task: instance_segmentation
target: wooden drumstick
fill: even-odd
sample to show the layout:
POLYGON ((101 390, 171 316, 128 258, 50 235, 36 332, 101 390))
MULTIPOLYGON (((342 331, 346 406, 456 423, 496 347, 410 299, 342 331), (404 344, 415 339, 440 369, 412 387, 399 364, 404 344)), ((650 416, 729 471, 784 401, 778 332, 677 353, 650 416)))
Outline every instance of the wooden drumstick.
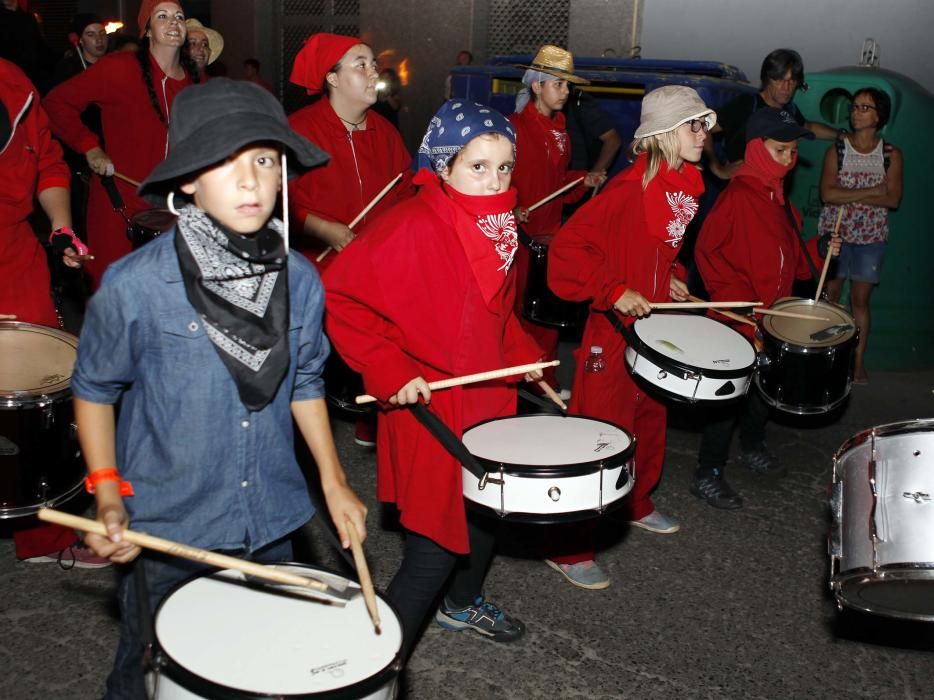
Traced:
POLYGON ((558 394, 554 390, 544 379, 537 382, 544 394, 563 410, 567 412, 568 407, 558 394))
MULTIPOLYGON (((366 215, 400 180, 404 174, 400 172, 397 176, 380 191, 358 214, 348 225, 348 228, 353 229, 355 225, 359 223, 366 215)), ((316 262, 321 262, 334 248, 328 247, 316 258, 316 262)))
POLYGON ((752 311, 757 314, 805 320, 822 321, 829 322, 833 319, 817 316, 811 316, 804 314, 764 308, 754 308, 752 311))
MULTIPOLYGON (((813 301, 819 301, 832 256, 828 245, 827 254, 824 263, 816 293, 813 301)), ((832 234, 831 239, 837 235, 842 219, 844 208, 840 204, 838 213, 832 234)))
POLYGON ((654 309, 717 309, 730 308, 757 307, 761 302, 755 301, 751 302, 745 301, 732 301, 712 302, 698 301, 696 302, 658 302, 649 304, 654 309))
MULTIPOLYGON (((257 563, 130 530, 125 528, 121 534, 123 539, 138 546, 167 554, 200 562, 223 569, 233 569, 254 577, 274 583, 323 591, 329 590, 326 584, 308 577, 294 574, 257 563)), ((40 508, 37 515, 40 520, 107 537, 108 533, 104 523, 48 508, 40 508)))
POLYGON ((11 314, 0 314, 0 320, 16 320, 18 316, 11 314))
POLYGON ((550 201, 556 197, 573 188, 586 178, 582 177, 568 183, 545 197, 529 207, 526 211, 531 212, 550 201))
POLYGON ((358 532, 353 522, 348 518, 345 522, 350 541, 355 566, 359 579, 366 607, 374 627, 376 634, 381 634, 381 622, 378 610, 376 595, 358 532))
MULTIPOLYGON (((753 320, 736 313, 727 310, 713 309, 715 312, 733 320, 747 324, 757 328, 757 324, 753 320)), ((703 302, 703 300, 693 295, 688 295, 688 299, 692 302, 703 302)))
POLYGON ((141 183, 134 180, 118 172, 114 172, 112 176, 138 188, 141 186, 141 183))
MULTIPOLYGON (((560 365, 559 359, 554 361, 533 363, 468 375, 441 380, 429 383, 428 387, 433 391, 479 382, 527 373, 536 370, 560 365)), ((355 398, 356 405, 376 402, 377 398, 370 395, 360 395, 355 398)))

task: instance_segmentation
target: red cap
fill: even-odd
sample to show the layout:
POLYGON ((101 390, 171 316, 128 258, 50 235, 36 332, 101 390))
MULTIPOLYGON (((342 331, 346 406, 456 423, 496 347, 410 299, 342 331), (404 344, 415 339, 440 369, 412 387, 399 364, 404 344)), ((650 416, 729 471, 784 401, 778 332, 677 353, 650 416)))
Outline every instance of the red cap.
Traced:
POLYGON ((142 0, 137 20, 139 31, 139 37, 142 38, 145 34, 147 25, 154 8, 161 2, 173 2, 182 8, 181 0, 142 0))
POLYGON ((290 82, 305 88, 310 95, 321 92, 323 83, 327 74, 352 47, 364 43, 360 38, 327 33, 319 33, 310 36, 296 56, 290 78, 290 82))

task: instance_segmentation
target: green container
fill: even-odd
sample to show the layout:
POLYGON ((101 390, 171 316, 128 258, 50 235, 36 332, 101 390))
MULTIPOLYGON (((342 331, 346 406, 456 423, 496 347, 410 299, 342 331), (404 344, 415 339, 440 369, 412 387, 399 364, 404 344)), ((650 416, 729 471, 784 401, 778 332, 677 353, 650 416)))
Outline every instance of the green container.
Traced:
MULTIPOLYGON (((934 161, 934 140, 928 135, 934 120, 934 95, 910 78, 892 71, 858 66, 807 74, 808 92, 798 92, 795 102, 809 121, 821 122, 849 131, 849 109, 853 93, 863 87, 874 87, 888 94, 893 105, 889 122, 880 133, 885 140, 901 149, 904 156, 904 186, 900 209, 890 212, 890 234, 880 282, 871 299, 871 332, 866 358, 868 369, 913 369, 934 367, 934 227, 923 200, 933 195, 922 170, 934 161)), ((803 213, 805 237, 815 236, 821 207, 819 185, 824 154, 833 144, 824 140, 800 141, 799 161, 793 176, 791 199, 803 213)))

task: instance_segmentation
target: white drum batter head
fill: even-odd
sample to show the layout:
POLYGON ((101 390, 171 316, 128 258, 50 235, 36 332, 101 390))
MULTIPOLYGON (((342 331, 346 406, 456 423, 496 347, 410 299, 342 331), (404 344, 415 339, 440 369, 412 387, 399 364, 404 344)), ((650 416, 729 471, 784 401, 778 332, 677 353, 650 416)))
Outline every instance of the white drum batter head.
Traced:
POLYGON ((740 334, 724 324, 704 316, 688 314, 654 314, 636 321, 632 330, 642 347, 634 349, 647 351, 670 359, 674 364, 700 370, 711 370, 719 372, 734 370, 742 372, 748 370, 755 362, 755 351, 749 342, 740 334))
POLYGON ((43 326, 19 322, 2 321, 0 325, 0 398, 9 399, 33 396, 51 395, 68 389, 76 359, 78 338, 63 331, 43 326))
MULTIPOLYGON (((249 586, 222 578, 222 574, 197 577, 174 590, 161 604, 156 615, 155 632, 159 648, 177 666, 200 679, 217 685, 242 691, 245 697, 307 695, 344 689, 385 675, 393 678, 402 640, 401 626, 392 608, 381 598, 377 598, 383 633, 376 635, 361 593, 343 608, 298 595, 291 595, 269 588, 249 586)), ((298 573, 314 569, 297 565, 278 565, 298 573)), ((158 697, 189 697, 169 692, 158 697)), ((216 697, 218 692, 205 692, 203 697, 216 697)), ((172 678, 171 665, 167 675, 172 678)))
POLYGON ((539 414, 502 418, 482 423, 465 431, 462 440, 472 455, 489 462, 528 467, 552 467, 590 464, 596 461, 617 459, 631 447, 632 439, 624 429, 606 422, 584 417, 539 414))
POLYGON ((765 316, 762 321, 762 327, 765 332, 781 341, 803 347, 824 348, 844 343, 850 340, 857 331, 854 318, 841 307, 830 303, 808 299, 788 299, 772 305, 774 310, 785 311, 815 317, 814 321, 776 316, 765 316), (831 321, 818 320, 825 317, 831 321))

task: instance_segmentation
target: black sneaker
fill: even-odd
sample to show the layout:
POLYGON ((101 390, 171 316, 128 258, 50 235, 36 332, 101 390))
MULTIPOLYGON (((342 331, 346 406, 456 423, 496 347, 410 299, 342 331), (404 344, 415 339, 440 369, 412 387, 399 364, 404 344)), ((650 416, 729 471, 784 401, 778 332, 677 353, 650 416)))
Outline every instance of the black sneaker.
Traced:
POLYGON ((525 627, 522 622, 508 615, 486 600, 482 596, 475 599, 473 605, 458 609, 448 609, 444 603, 436 613, 435 620, 443 628, 456 631, 471 630, 496 642, 509 642, 519 639, 525 633, 525 627))
POLYGON ((701 476, 696 475, 694 481, 689 489, 692 494, 716 508, 720 509, 733 510, 742 508, 743 502, 739 494, 727 483, 719 469, 714 469, 701 476))
POLYGON ((754 472, 761 474, 769 474, 782 472, 784 467, 772 453, 768 449, 764 443, 758 447, 748 451, 744 450, 737 458, 736 463, 741 465, 754 472))

